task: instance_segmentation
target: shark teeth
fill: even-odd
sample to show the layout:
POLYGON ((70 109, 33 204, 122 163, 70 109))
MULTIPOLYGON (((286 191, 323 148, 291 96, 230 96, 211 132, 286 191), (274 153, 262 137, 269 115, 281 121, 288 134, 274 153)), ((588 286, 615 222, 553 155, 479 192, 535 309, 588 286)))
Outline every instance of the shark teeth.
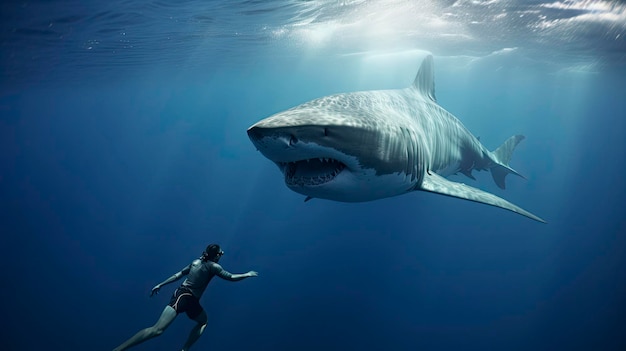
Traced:
POLYGON ((321 185, 331 181, 347 167, 341 162, 331 158, 314 158, 293 162, 281 163, 280 166, 284 171, 285 177, 285 181, 288 186, 312 186, 321 185))

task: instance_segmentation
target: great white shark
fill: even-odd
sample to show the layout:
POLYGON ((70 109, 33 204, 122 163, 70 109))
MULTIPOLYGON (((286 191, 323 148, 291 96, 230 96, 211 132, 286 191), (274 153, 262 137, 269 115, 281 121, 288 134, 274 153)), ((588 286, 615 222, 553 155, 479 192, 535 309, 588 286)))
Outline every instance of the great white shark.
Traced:
POLYGON ((315 99, 264 119, 251 126, 247 131, 249 137, 258 150, 277 165, 284 175, 285 184, 292 190, 306 196, 306 200, 317 198, 346 202, 364 202, 403 194, 414 191, 426 191, 477 202, 506 209, 541 222, 546 222, 539 217, 491 193, 445 178, 458 172, 474 180, 472 171, 489 170, 497 186, 504 189, 506 174, 521 175, 509 166, 512 153, 524 136, 514 135, 493 151, 489 150, 454 116, 436 103, 433 59, 430 54, 424 58, 413 84, 406 89, 366 91, 337 94, 315 99))

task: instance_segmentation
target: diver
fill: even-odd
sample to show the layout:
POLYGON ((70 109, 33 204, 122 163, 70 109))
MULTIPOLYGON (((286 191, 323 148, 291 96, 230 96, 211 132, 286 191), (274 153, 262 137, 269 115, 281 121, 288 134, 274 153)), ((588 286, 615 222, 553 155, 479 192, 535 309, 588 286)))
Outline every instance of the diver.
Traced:
POLYGON ((151 291, 150 297, 157 294, 162 286, 178 280, 185 275, 188 276, 175 291, 169 303, 165 308, 157 322, 152 326, 139 331, 132 337, 113 350, 122 351, 159 335, 172 323, 178 314, 185 312, 189 318, 197 322, 181 351, 187 351, 196 342, 203 332, 207 324, 207 315, 199 301, 208 284, 214 276, 231 281, 238 281, 246 278, 259 276, 255 270, 242 274, 232 274, 222 268, 218 263, 224 253, 218 244, 209 244, 201 256, 180 271, 154 287, 151 291))

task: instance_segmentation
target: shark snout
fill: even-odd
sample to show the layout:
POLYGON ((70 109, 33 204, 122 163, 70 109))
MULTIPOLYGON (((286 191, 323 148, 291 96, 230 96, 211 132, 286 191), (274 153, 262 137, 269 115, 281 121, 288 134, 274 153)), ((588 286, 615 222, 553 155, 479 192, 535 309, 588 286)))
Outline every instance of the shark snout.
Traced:
POLYGON ((250 139, 255 146, 257 150, 261 152, 267 158, 275 162, 287 162, 296 160, 302 158, 300 154, 301 150, 298 149, 299 141, 295 134, 285 130, 274 128, 267 128, 254 126, 249 128, 247 132, 250 139))
POLYGON ((293 146, 299 141, 294 134, 284 131, 278 131, 273 128, 265 128, 254 126, 249 128, 247 132, 250 139, 258 149, 265 147, 276 147, 283 148, 293 146))
POLYGON ((257 142, 263 138, 266 134, 263 129, 258 127, 252 126, 247 131, 247 133, 251 141, 256 145, 257 142))

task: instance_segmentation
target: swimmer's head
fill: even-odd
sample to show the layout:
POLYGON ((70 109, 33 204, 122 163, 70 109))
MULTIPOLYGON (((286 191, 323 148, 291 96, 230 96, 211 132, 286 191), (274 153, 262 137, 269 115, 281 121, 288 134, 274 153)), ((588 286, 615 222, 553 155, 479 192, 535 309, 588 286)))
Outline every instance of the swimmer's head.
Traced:
POLYGON ((206 248, 202 255, 204 261, 210 260, 211 261, 217 262, 219 259, 224 253, 218 244, 211 244, 206 247, 206 248))

